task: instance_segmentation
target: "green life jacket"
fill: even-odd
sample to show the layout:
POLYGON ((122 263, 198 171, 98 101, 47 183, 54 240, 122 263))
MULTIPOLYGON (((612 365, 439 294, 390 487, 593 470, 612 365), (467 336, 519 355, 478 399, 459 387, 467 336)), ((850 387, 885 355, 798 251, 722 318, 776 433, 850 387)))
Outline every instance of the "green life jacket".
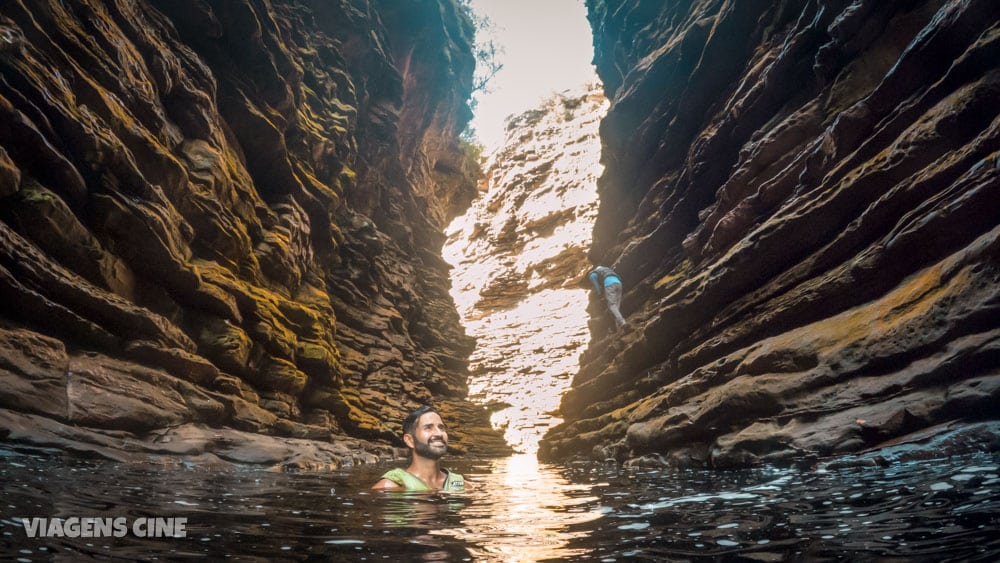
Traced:
MULTIPOLYGON (((382 478, 392 481, 409 490, 422 491, 430 491, 434 490, 424 481, 401 468, 396 468, 385 473, 382 478)), ((462 475, 446 470, 442 470, 447 474, 441 490, 448 491, 459 491, 464 490, 464 479, 462 475)))

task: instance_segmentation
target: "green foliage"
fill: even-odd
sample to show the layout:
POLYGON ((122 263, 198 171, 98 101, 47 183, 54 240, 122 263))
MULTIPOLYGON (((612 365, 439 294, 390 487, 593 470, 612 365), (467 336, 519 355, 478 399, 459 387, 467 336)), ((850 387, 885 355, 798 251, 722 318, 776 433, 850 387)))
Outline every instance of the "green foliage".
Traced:
POLYGON ((473 139, 469 139, 465 138, 465 131, 459 140, 458 146, 463 152, 466 162, 473 163, 478 167, 482 157, 484 146, 473 139))
MULTIPOLYGON (((473 80, 473 93, 480 92, 489 92, 489 83, 503 67, 501 60, 505 50, 493 39, 495 24, 487 16, 481 16, 474 11, 471 5, 471 0, 458 0, 458 4, 461 10, 472 23, 474 30, 474 52, 476 60, 476 68, 473 80)), ((472 107, 474 110, 474 99, 472 107)))

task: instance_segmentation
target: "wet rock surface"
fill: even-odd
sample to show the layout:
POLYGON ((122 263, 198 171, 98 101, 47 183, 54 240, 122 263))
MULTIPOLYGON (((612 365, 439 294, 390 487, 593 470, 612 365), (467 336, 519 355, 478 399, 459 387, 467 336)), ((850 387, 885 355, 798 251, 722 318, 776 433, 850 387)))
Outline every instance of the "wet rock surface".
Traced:
POLYGON ((4 441, 117 456, 161 450, 162 436, 199 429, 186 456, 272 441, 261 463, 284 463, 307 451, 306 465, 385 455, 407 410, 432 402, 454 421, 452 441, 458 451, 497 451, 506 448, 482 409, 466 401, 467 358, 474 344, 464 333, 448 290, 448 266, 439 256, 444 226, 475 192, 473 171, 456 141, 470 114, 465 104, 473 85, 472 25, 451 0, 319 2, 50 2, 19 0, 4 3, 0 15, 0 406, 4 441), (226 445, 207 446, 218 433, 226 445))
MULTIPOLYGON (((606 169, 599 183, 600 205, 591 259, 614 266, 627 281, 623 307, 632 328, 622 336, 606 337, 607 317, 599 322, 560 410, 565 422, 545 435, 540 452, 546 460, 579 456, 625 460, 657 455, 672 465, 742 466, 763 462, 781 463, 864 451, 931 431, 952 436, 958 427, 996 419, 1000 387, 1000 292, 1000 252, 998 71, 1000 5, 984 0, 888 2, 860 0, 808 2, 587 2, 595 33, 596 63, 612 106, 601 128, 606 169)), ((971 439, 912 441, 940 454, 966 448, 997 448, 997 440, 971 439)))

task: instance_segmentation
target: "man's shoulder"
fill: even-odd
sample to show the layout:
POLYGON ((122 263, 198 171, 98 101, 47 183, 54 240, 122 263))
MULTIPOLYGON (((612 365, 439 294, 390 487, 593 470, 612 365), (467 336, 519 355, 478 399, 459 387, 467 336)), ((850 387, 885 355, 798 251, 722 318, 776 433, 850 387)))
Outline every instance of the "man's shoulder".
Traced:
POLYGON ((401 468, 393 468, 382 475, 382 478, 397 482, 397 483, 402 484, 406 477, 406 471, 401 468))
POLYGON ((393 469, 383 474, 378 481, 373 485, 372 489, 384 489, 407 488, 406 480, 400 469, 393 469))
POLYGON ((402 468, 395 468, 388 471, 382 475, 382 479, 391 481, 406 489, 412 489, 419 490, 428 488, 423 482, 402 468))

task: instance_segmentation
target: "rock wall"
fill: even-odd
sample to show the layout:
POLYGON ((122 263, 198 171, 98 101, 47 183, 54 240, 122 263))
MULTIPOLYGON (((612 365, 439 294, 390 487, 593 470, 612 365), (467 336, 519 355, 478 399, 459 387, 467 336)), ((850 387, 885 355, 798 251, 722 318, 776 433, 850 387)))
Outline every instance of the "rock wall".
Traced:
POLYGON ((554 416, 588 338, 586 310, 579 305, 586 301, 586 288, 577 285, 588 264, 586 255, 597 213, 596 182, 601 170, 598 126, 608 106, 598 84, 560 92, 534 109, 507 119, 504 144, 486 158, 480 194, 467 212, 452 223, 443 255, 454 267, 452 293, 469 334, 477 339, 478 346, 470 357, 470 398, 495 410, 491 418, 495 426, 504 428, 506 440, 518 451, 534 453, 543 431, 561 421, 554 416))
POLYGON ((428 401, 461 422, 451 436, 456 450, 503 448, 502 439, 490 430, 485 411, 466 402, 467 359, 474 342, 464 334, 449 291, 448 266, 440 257, 444 226, 476 189, 456 137, 471 115, 466 105, 473 79, 472 25, 453 0, 382 1, 150 0, 79 1, 11 0, 0 8, 0 419, 0 435, 8 442, 93 451, 113 456, 129 452, 201 454, 212 451, 229 459, 279 462, 294 456, 283 450, 271 456, 232 453, 236 434, 253 443, 268 435, 353 445, 334 454, 321 443, 309 454, 336 465, 365 449, 384 454, 406 411, 428 401))
MULTIPOLYGON (((605 338, 603 318, 560 410, 567 421, 546 435, 540 454, 546 459, 586 456, 727 467, 855 452, 897 440, 914 440, 996 419, 1000 394, 1000 182, 1000 68, 1000 4, 990 0, 826 0, 649 2, 640 0, 587 0, 595 35, 596 63, 612 105, 601 129, 606 169, 599 183, 600 206, 591 259, 613 265, 625 279, 624 310, 632 327, 622 335, 605 338)), ((996 436, 977 437, 965 446, 997 447, 996 436)))

